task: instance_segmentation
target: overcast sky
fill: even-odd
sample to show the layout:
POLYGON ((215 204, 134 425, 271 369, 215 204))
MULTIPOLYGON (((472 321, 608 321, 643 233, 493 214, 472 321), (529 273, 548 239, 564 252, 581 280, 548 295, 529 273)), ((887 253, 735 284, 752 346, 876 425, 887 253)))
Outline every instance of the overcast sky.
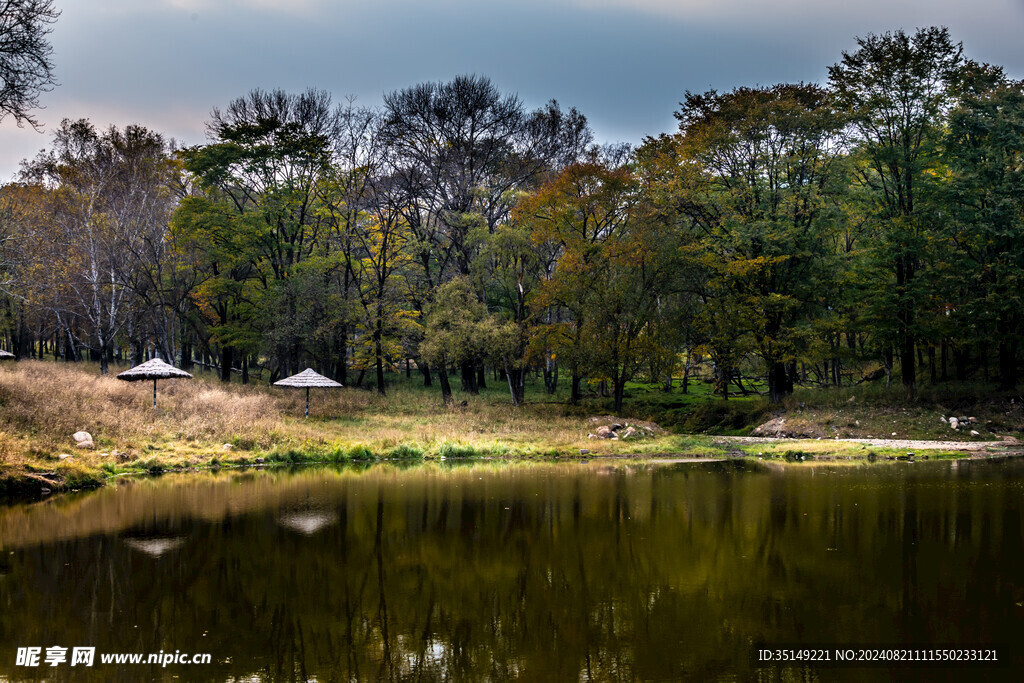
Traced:
POLYGON ((296 92, 311 87, 327 89, 338 100, 353 94, 361 105, 379 106, 384 93, 425 81, 447 80, 460 73, 488 75, 503 92, 515 92, 532 108, 554 98, 585 113, 601 142, 639 142, 643 136, 674 130, 673 116, 684 92, 793 81, 825 82, 827 68, 855 46, 854 36, 935 25, 947 26, 972 59, 1002 65, 1012 77, 1024 78, 1024 0, 602 0, 176 0, 54 0, 63 13, 51 34, 59 86, 42 97, 44 133, 18 128, 9 117, 0 122, 0 181, 12 179, 21 161, 50 144, 50 133, 63 118, 88 118, 99 127, 140 123, 188 145, 202 142, 209 111, 255 88, 281 88, 296 92))

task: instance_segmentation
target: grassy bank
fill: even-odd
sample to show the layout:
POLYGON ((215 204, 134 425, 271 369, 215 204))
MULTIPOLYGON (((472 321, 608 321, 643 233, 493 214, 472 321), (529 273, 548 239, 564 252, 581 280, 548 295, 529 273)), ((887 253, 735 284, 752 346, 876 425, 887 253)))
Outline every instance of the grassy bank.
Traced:
POLYGON ((836 443, 831 439, 897 435, 901 438, 994 439, 997 433, 1022 435, 1024 408, 1013 396, 940 395, 909 401, 897 391, 878 386, 836 390, 801 390, 780 407, 772 408, 756 393, 723 401, 703 382, 691 383, 688 392, 664 392, 656 385, 630 384, 619 421, 650 421, 664 427, 625 441, 587 438, 610 421, 610 401, 593 393, 578 406, 567 406, 565 389, 548 396, 539 381, 528 385, 526 406, 511 407, 503 384, 495 382, 475 396, 457 393, 455 405, 444 405, 436 388, 423 388, 420 378, 395 375, 386 397, 355 388, 312 391, 309 421, 303 419, 304 392, 260 385, 221 384, 213 375, 198 373, 196 379, 160 381, 157 410, 152 408, 152 384, 119 382, 112 375, 100 376, 96 365, 21 361, 0 366, 0 491, 75 488, 97 485, 116 474, 231 465, 389 459, 423 459, 469 457, 532 458, 669 454, 683 456, 759 455, 784 456, 787 451, 857 457, 892 455, 886 451, 836 443), (797 436, 824 439, 820 446, 739 447, 714 440, 713 434, 748 434, 754 426, 782 415, 797 436), (979 437, 952 431, 938 417, 963 412, 977 413, 979 437), (71 435, 84 430, 93 436, 95 449, 77 449, 71 435))
POLYGON ((192 467, 284 462, 342 461, 393 458, 516 457, 580 457, 583 450, 595 455, 671 453, 720 454, 707 440, 661 432, 625 441, 587 438, 599 426, 578 409, 569 410, 550 397, 529 395, 530 403, 517 409, 510 405, 505 394, 495 387, 476 396, 458 395, 454 406, 444 406, 437 391, 422 388, 416 380, 400 378, 385 397, 361 389, 312 390, 309 420, 303 418, 305 392, 258 385, 222 384, 211 375, 159 382, 157 410, 152 408, 152 386, 149 382, 127 383, 99 374, 96 366, 24 361, 0 367, 0 488, 73 488, 99 484, 109 476, 129 472, 155 472, 192 467), (71 435, 82 430, 92 434, 95 449, 77 449, 71 435))

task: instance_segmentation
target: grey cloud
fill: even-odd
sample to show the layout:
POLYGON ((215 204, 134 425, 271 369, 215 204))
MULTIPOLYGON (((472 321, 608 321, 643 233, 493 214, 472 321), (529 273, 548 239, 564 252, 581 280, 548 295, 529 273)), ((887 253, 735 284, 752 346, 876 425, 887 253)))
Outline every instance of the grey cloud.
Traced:
MULTIPOLYGON (((465 0, 365 2, 314 0, 285 4, 276 0, 172 0, 146 2, 98 1, 67 6, 52 36, 60 86, 42 100, 48 107, 40 116, 51 128, 65 116, 89 116, 98 126, 139 122, 188 142, 201 142, 208 112, 255 87, 300 90, 310 86, 326 88, 339 99, 353 93, 365 105, 378 105, 384 92, 426 80, 444 80, 462 72, 489 75, 502 89, 517 92, 532 107, 556 97, 564 106, 576 106, 590 119, 601 139, 638 142, 642 136, 672 130, 672 115, 685 91, 800 80, 821 81, 842 50, 854 48, 854 36, 906 27, 946 24, 972 57, 1004 65, 1013 75, 1024 76, 1024 49, 1018 37, 1024 28, 1024 12, 1019 3, 991 0, 970 5, 944 0, 924 4, 914 0, 812 3, 808 0, 774 2, 642 0, 561 0, 481 3, 465 0)), ((0 127, 0 176, 9 177, 22 157, 33 155, 48 139, 16 129, 6 120, 0 127)))

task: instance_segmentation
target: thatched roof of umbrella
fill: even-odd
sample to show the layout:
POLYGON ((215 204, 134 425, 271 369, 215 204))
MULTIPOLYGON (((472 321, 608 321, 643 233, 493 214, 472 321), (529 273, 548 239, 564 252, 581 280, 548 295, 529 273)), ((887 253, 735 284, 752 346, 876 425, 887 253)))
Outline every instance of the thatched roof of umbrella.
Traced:
POLYGON ((284 379, 274 382, 275 386, 304 387, 340 387, 344 386, 337 382, 317 373, 311 369, 307 369, 299 373, 284 379))
POLYGON ((192 378, 191 374, 170 365, 158 358, 154 358, 126 371, 119 373, 116 377, 121 380, 128 381, 153 380, 153 405, 156 409, 156 380, 174 378, 192 378))
POLYGON ((4 350, 0 350, 0 360, 7 360, 16 359, 16 356, 14 354, 4 350))
POLYGON ((329 388, 342 387, 343 385, 335 381, 323 376, 309 368, 299 373, 274 383, 275 386, 280 386, 306 388, 306 410, 305 415, 308 419, 309 407, 309 389, 318 387, 323 388, 329 388))
POLYGON ((169 364, 158 358, 154 358, 135 367, 118 374, 116 378, 127 381, 152 380, 174 378, 192 378, 192 375, 169 364))

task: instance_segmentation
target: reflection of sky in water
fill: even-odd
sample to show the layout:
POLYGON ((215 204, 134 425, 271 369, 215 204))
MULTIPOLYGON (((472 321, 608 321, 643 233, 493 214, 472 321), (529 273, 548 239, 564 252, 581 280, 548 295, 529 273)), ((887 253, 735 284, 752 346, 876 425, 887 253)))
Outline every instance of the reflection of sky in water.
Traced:
POLYGON ((164 537, 166 538, 130 539, 125 539, 124 543, 130 547, 153 557, 159 557, 179 547, 184 544, 185 539, 181 537, 164 537))
POLYGON ((307 536, 312 535, 325 527, 338 522, 338 514, 321 511, 307 511, 305 512, 294 512, 281 515, 278 520, 281 525, 287 528, 307 536))

